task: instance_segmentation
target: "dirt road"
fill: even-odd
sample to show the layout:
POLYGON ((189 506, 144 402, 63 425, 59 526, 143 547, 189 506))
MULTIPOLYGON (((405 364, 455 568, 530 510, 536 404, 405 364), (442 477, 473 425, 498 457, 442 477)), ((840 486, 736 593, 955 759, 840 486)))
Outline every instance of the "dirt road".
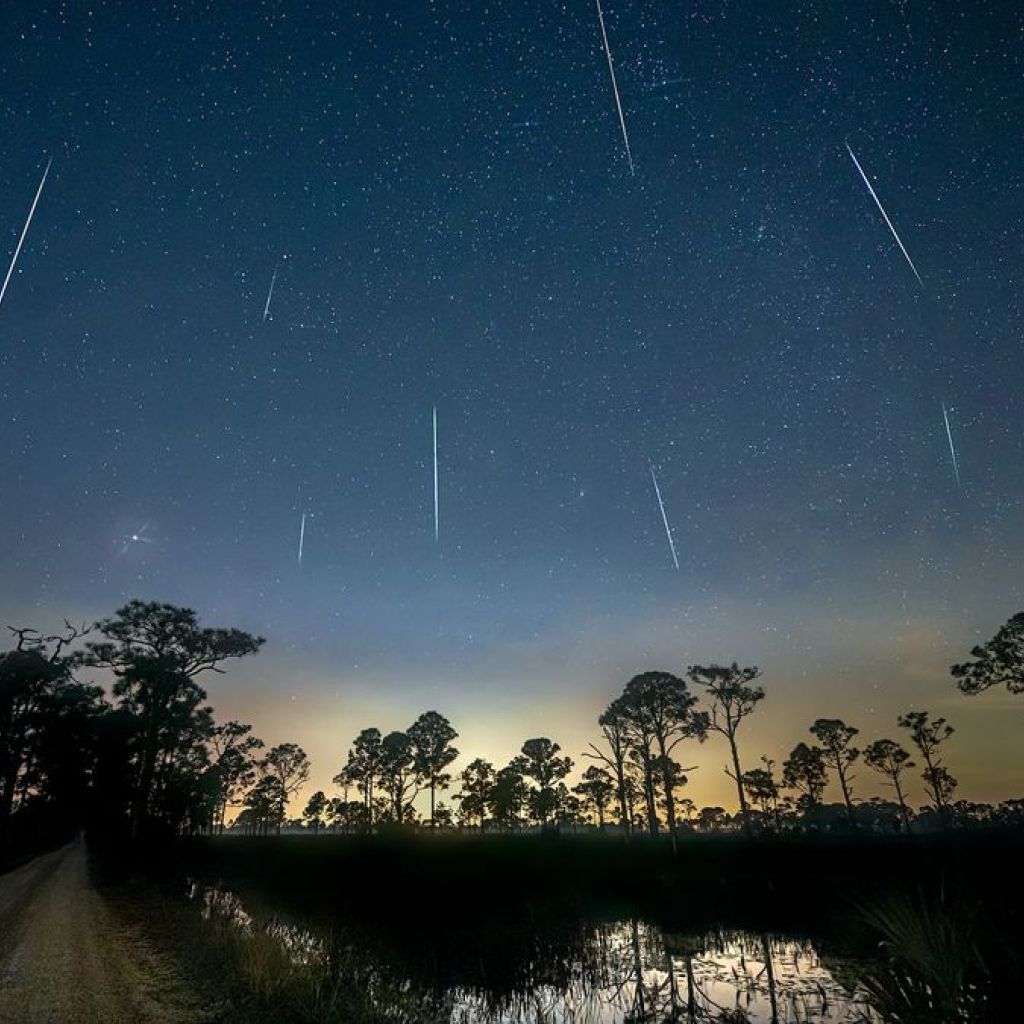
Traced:
POLYGON ((89 881, 84 843, 79 841, 34 860, 0 878, 0 1024, 197 1024, 211 1017, 203 1013, 169 961, 121 924, 89 881))

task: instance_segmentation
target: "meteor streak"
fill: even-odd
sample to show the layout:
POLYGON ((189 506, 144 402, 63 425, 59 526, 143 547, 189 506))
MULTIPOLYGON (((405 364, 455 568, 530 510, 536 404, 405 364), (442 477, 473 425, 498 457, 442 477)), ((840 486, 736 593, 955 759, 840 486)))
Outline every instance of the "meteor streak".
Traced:
POLYGON ((944 421, 950 452, 953 469, 958 488, 962 489, 957 453, 953 441, 948 413, 947 409, 943 402, 942 409, 944 421))
POLYGON ((52 161, 52 156, 48 161, 29 211, 28 215, 20 236, 6 276, 0 289, 0 305, 2 302, 19 256, 32 219, 45 184, 52 161))
POLYGON ((435 542, 439 541, 439 498, 438 475, 437 432, 437 410, 435 405, 432 411, 433 449, 433 497, 435 542))
POLYGON ((671 530, 668 522, 666 513, 660 490, 653 465, 650 469, 659 507, 663 521, 665 530, 670 548, 672 557, 676 570, 680 568, 675 545, 671 530))
POLYGON ((276 280, 278 269, 275 267, 270 285, 263 315, 263 323, 267 320, 271 303, 274 287, 276 280))
POLYGON ((612 87, 626 153, 631 175, 635 175, 635 170, 631 154, 631 150, 612 58, 611 54, 600 0, 596 0, 597 10, 602 37, 604 50, 606 54, 612 87))
POLYGON ((307 514, 303 512, 301 519, 298 549, 298 564, 300 567, 302 563, 304 544, 304 539, 306 524, 307 514))
POLYGON ((924 287, 923 282, 909 254, 884 208, 881 203, 879 198, 852 149, 847 141, 846 147, 852 160, 898 245, 921 287, 924 287))

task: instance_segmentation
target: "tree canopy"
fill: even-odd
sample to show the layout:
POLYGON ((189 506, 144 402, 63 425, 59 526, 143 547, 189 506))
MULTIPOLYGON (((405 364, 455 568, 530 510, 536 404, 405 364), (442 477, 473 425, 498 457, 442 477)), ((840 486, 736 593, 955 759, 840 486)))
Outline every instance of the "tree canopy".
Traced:
POLYGON ((1024 694, 1024 611, 1010 618, 989 641, 982 645, 973 647, 971 654, 975 661, 952 665, 951 672, 961 691, 972 696, 994 687, 1004 686, 1011 694, 1024 694))

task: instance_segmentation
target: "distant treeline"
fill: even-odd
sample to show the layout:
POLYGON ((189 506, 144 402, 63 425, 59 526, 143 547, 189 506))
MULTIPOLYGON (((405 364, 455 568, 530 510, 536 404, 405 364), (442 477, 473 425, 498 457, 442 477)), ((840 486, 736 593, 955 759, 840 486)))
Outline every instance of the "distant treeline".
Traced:
MULTIPOLYGON (((202 627, 192 609, 133 600, 107 619, 48 636, 27 628, 13 629, 13 647, 0 654, 0 845, 7 853, 61 837, 83 825, 107 837, 223 832, 231 808, 240 810, 232 828, 262 835, 283 827, 354 832, 413 825, 486 830, 589 826, 654 835, 692 830, 896 832, 1024 822, 1024 799, 1009 799, 995 807, 954 799, 958 782, 944 763, 943 746, 954 728, 925 710, 910 710, 897 718, 901 741, 883 736, 858 747, 859 729, 840 720, 820 718, 809 727, 811 742, 799 742, 780 766, 764 756, 751 768, 740 743, 741 727, 765 699, 758 668, 729 665, 690 666, 684 676, 652 671, 634 677, 598 718, 599 737, 582 755, 589 763, 572 786, 573 761, 548 737, 529 738, 509 764, 499 768, 479 757, 455 777, 448 769, 458 757, 457 732, 442 714, 427 710, 404 731, 362 730, 335 778, 338 796, 314 792, 299 819, 286 819, 288 803, 310 777, 309 759, 295 742, 268 747, 242 722, 217 723, 198 679, 230 660, 257 653, 264 640, 236 629, 202 627), (684 794, 696 749, 714 737, 725 746, 726 771, 736 787, 737 810, 697 806, 684 794), (893 799, 858 800, 855 769, 862 763, 889 789, 893 799), (106 670, 114 679, 109 693, 75 676, 80 669, 106 670), (822 802, 829 780, 836 782, 842 802, 822 802), (422 793, 430 794, 425 818, 414 805, 422 793), (915 811, 910 800, 914 785, 925 800, 915 811), (438 798, 454 789, 451 805, 438 798)), ((974 660, 951 667, 957 686, 968 695, 1004 685, 1011 693, 1024 694, 1024 616, 1023 612, 1010 619, 988 643, 971 651, 974 660)))

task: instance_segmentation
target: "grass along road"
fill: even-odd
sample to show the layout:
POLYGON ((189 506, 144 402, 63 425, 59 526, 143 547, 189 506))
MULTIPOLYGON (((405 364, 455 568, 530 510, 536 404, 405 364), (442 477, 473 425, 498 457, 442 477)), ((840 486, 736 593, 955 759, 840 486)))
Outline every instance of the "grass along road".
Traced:
POLYGON ((0 1024, 198 1024, 215 1018, 208 1010, 204 1011, 176 971, 172 962, 145 942, 139 933, 121 922, 90 882, 84 841, 80 840, 39 857, 0 878, 0 1024))

